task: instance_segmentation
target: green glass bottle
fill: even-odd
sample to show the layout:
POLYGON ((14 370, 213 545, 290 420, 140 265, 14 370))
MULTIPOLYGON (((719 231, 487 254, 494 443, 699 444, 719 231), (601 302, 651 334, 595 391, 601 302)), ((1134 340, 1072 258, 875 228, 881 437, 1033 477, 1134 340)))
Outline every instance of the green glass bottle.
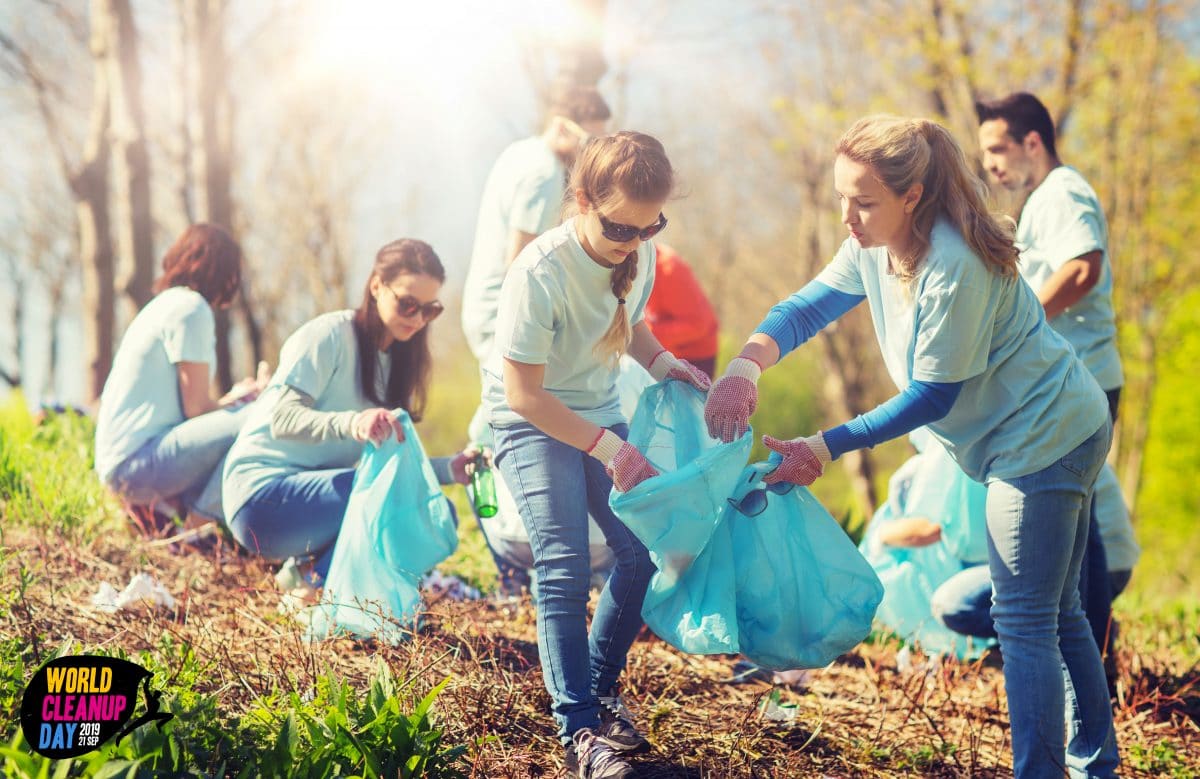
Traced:
POLYGON ((484 456, 481 451, 474 459, 474 469, 471 480, 474 508, 477 515, 484 518, 489 518, 495 516, 498 510, 498 506, 493 471, 485 460, 484 456))

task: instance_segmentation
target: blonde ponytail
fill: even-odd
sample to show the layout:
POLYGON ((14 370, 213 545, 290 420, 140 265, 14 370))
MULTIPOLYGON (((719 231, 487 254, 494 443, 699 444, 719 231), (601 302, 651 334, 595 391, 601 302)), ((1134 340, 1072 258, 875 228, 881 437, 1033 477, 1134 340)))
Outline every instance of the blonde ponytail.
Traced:
POLYGON ((626 298, 630 291, 637 276, 637 253, 633 252, 620 264, 613 268, 610 280, 610 287, 618 302, 614 316, 606 332, 593 347, 593 354, 600 359, 610 368, 616 368, 621 356, 629 346, 632 336, 628 306, 626 298))

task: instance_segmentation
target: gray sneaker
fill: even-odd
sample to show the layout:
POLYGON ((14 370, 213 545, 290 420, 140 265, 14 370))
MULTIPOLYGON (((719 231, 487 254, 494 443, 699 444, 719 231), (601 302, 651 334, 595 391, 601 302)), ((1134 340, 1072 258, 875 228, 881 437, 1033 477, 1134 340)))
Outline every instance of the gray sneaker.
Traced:
POLYGON ((589 728, 579 728, 572 737, 572 744, 567 747, 566 764, 570 776, 580 779, 627 779, 636 776, 634 769, 617 754, 596 732, 589 728))
POLYGON ((600 726, 597 732, 598 737, 618 753, 624 755, 645 753, 650 750, 650 744, 637 730, 632 722, 633 715, 624 705, 619 696, 599 696, 600 706, 600 726))

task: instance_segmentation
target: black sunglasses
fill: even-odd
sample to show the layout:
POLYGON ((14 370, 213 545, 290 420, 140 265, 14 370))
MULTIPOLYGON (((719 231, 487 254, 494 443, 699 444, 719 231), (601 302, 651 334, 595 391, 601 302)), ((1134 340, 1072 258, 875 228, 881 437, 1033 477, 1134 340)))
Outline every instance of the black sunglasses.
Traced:
MULTIPOLYGON (((795 488, 795 483, 783 481, 751 489, 738 499, 731 497, 726 500, 735 509, 748 517, 756 517, 764 512, 768 504, 768 493, 779 495, 787 494, 795 488)), ((768 463, 754 466, 747 478, 744 474, 743 478, 747 479, 742 488, 748 487, 754 484, 765 475, 775 470, 782 462, 782 458, 773 452, 768 463)), ((736 495, 739 490, 734 490, 736 495)))
POLYGON ((608 240, 618 243, 626 243, 636 237, 643 241, 649 240, 667 226, 668 222, 667 218, 660 212, 658 219, 655 223, 644 228, 613 222, 597 211, 602 230, 602 235, 608 240))
POLYGON ((399 295, 389 287, 386 287, 395 299, 398 313, 403 317, 410 317, 419 312, 426 323, 437 318, 444 310, 443 304, 436 300, 426 303, 422 303, 412 295, 399 295))
POLYGON ((768 501, 767 492, 777 495, 784 495, 791 491, 796 485, 790 482, 777 482, 748 492, 744 497, 736 501, 732 498, 727 499, 731 506, 748 517, 756 517, 765 511, 768 501))

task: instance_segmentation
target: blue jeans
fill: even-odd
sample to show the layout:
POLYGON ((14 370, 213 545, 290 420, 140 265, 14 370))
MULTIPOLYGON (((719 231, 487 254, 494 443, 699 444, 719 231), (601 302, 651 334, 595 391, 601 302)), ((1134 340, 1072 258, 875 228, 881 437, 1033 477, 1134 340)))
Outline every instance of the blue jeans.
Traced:
MULTIPOLYGON (((341 528, 353 485, 355 468, 346 468, 303 472, 276 479, 260 489, 237 511, 228 525, 236 541, 246 549, 267 558, 277 560, 308 557, 314 558, 312 584, 319 584, 327 577, 336 541, 341 528)), ((457 516, 452 503, 446 499, 456 524, 457 516)))
POLYGON ((1108 421, 1088 439, 1048 468, 1018 478, 989 482, 987 500, 989 564, 994 593, 991 611, 1004 660, 1004 673, 1010 714, 1015 776, 1021 779, 1036 777, 1061 777, 1065 766, 1071 777, 1112 777, 1119 763, 1108 693, 1101 657, 1081 608, 1078 587, 1081 564, 1087 541, 1094 483, 1109 447, 1112 429, 1108 421), (1068 727, 1065 751, 1062 736, 1064 718, 1068 727))
MULTIPOLYGON (((220 409, 187 420, 142 445, 135 453, 119 465, 109 479, 109 487, 135 505, 151 505, 157 502, 179 499, 187 510, 195 509, 203 491, 213 477, 220 478, 218 469, 246 419, 249 408, 248 404, 233 410, 220 409)), ((210 514, 210 508, 201 513, 210 514)))
MULTIPOLYGON (((654 568, 645 547, 607 506, 612 483, 601 462, 525 423, 515 426, 495 429, 497 464, 511 490, 530 539, 538 585, 537 623, 539 652, 545 685, 552 699, 552 711, 559 726, 559 736, 565 745, 579 728, 599 726, 599 695, 610 695, 626 662, 627 653, 642 625, 641 606, 654 568), (589 509, 615 556, 616 564, 599 598, 589 633, 587 621, 590 569, 588 537, 589 509)), ((627 434, 626 424, 611 427, 623 439, 627 434)))
POLYGON ((283 560, 292 557, 315 557, 314 572, 321 582, 327 577, 334 547, 349 500, 355 472, 353 467, 303 472, 276 479, 260 489, 236 512, 228 525, 234 537, 245 549, 270 559, 283 560))
MULTIPOLYGON (((969 567, 949 578, 934 591, 929 603, 934 617, 949 629, 964 635, 985 638, 995 638, 996 634, 991 614, 992 598, 991 574, 988 565, 983 564, 969 567)), ((1131 570, 1108 571, 1107 581, 1114 598, 1123 591, 1131 577, 1131 570)))

